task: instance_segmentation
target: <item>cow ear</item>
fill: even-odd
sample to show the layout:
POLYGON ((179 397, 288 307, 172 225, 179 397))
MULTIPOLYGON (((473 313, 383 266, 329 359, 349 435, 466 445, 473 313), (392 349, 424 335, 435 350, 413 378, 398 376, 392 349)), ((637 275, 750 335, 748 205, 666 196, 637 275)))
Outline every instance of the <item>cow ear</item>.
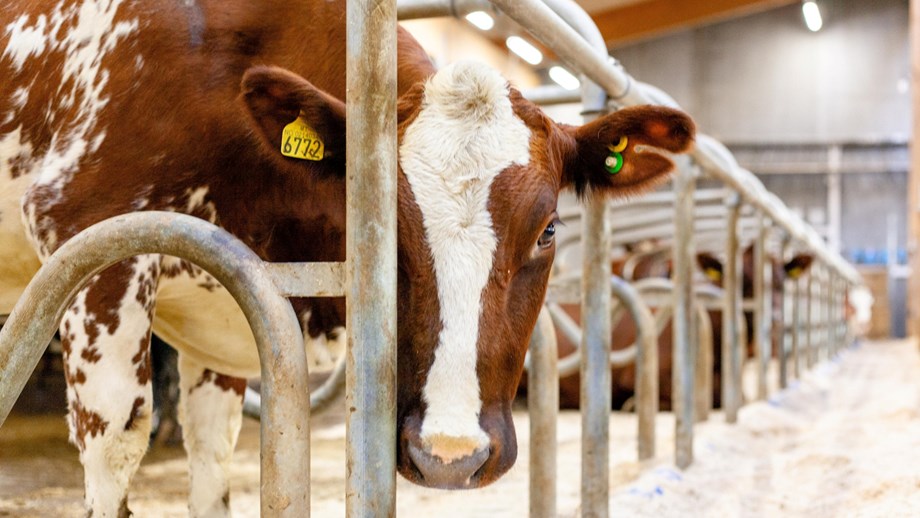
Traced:
POLYGON ((671 153, 685 152, 691 145, 695 134, 695 125, 685 113, 669 108, 657 106, 635 106, 621 109, 582 126, 564 128, 575 140, 574 149, 567 160, 561 186, 573 188, 579 196, 589 191, 607 195, 621 196, 637 193, 652 187, 664 179, 674 166, 669 158, 654 151, 653 147, 671 153))
POLYGON ((272 156, 291 164, 318 162, 344 167, 345 153, 345 103, 320 90, 299 75, 279 67, 257 66, 246 71, 241 82, 241 96, 248 112, 254 122, 262 142, 272 156))
POLYGON ((808 270, 814 259, 813 255, 809 254, 799 254, 794 257, 784 265, 784 269, 787 278, 794 280, 797 279, 808 270))
POLYGON ((723 273, 723 266, 719 259, 708 253, 699 253, 697 256, 697 261, 701 269, 709 280, 715 283, 721 282, 723 273))

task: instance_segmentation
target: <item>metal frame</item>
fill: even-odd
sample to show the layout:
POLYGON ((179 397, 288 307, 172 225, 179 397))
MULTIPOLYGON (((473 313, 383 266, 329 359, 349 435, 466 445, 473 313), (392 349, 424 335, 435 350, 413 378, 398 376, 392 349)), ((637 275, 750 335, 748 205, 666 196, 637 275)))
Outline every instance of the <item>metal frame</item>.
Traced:
MULTIPOLYGON (((656 88, 636 82, 604 51, 603 41, 597 42, 597 29, 583 10, 568 0, 494 0, 492 4, 527 30, 570 66, 593 82, 584 83, 589 91, 597 84, 619 105, 654 104, 677 105, 673 100, 656 88)), ((693 176, 684 165, 675 179, 676 192, 674 258, 675 281, 674 318, 675 363, 684 367, 675 369, 675 391, 677 414, 676 463, 683 468, 692 462, 693 378, 689 374, 698 345, 694 345, 697 334, 693 332, 692 250, 693 176)), ((591 359, 583 361, 583 437, 592 444, 583 444, 583 464, 582 513, 586 516, 604 516, 608 515, 606 477, 607 448, 593 442, 605 440, 606 419, 599 416, 603 406, 608 405, 609 384, 600 365, 608 355, 592 349, 609 341, 609 325, 594 320, 608 315, 603 297, 586 289, 584 295, 585 310, 597 310, 585 315, 587 334, 583 346, 591 359), (596 400, 585 401, 588 387, 594 387, 596 400)), ((691 156, 706 174, 722 181, 745 201, 758 209, 761 218, 767 218, 796 242, 811 250, 827 265, 850 283, 861 282, 854 269, 823 244, 814 231, 793 214, 749 172, 740 168, 725 147, 705 135, 699 135, 691 156)), ((608 265, 604 237, 591 234, 597 232, 606 233, 595 205, 586 209, 585 263, 583 268, 585 288, 605 286, 599 279, 608 265)), ((490 10, 489 4, 480 0, 400 0, 399 17, 403 19, 453 15, 458 17, 475 10, 490 10)), ((759 344, 765 344, 767 314, 763 301, 754 305, 759 314, 755 331, 759 344)), ((556 91, 546 88, 529 93, 552 102, 572 99, 556 91)), ((758 392, 766 396, 765 379, 762 375, 758 392)), ((736 370, 740 372, 740 354, 736 354, 736 370)))
MULTIPOLYGON (((306 358, 298 320, 290 304, 282 294, 285 290, 274 283, 276 268, 262 261, 244 244, 226 231, 196 217, 166 212, 142 212, 115 217, 90 227, 68 241, 48 259, 27 287, 0 333, 0 425, 4 421, 54 333, 69 302, 84 284, 105 268, 127 258, 147 253, 161 253, 185 259, 199 266, 212 275, 230 292, 246 315, 257 343, 262 370, 262 391, 266 402, 261 421, 261 511, 264 516, 309 516, 309 474, 309 415, 306 358)), ((319 295, 326 292, 326 286, 307 283, 298 289, 298 294, 319 295)), ((303 265, 306 270, 320 271, 324 266, 303 265)))
MULTIPOLYGON (((116 217, 84 231, 61 247, 36 276, 0 334, 0 425, 9 411, 57 325, 69 299, 94 274, 124 258, 143 253, 165 253, 190 260, 216 277, 235 297, 247 315, 259 345, 266 410, 262 422, 262 515, 309 516, 309 416, 306 363, 299 325, 285 296, 341 296, 341 265, 272 265, 264 263, 233 236, 201 220, 177 214, 141 213, 116 217), (278 429, 281 422, 302 424, 278 429)), ((348 470, 346 502, 347 517, 395 515, 395 401, 396 129, 395 1, 348 0, 347 5, 347 108, 348 220, 346 278, 348 344, 346 376, 348 470), (354 95, 367 90, 375 95, 354 95)), ((723 182, 801 245, 813 251, 834 277, 852 285, 861 282, 855 271, 822 243, 817 234, 770 193, 715 140, 699 134, 696 148, 690 153, 696 165, 683 165, 677 177, 674 313, 675 377, 677 420, 676 464, 684 468, 692 462, 692 427, 694 420, 694 292, 692 288, 692 202, 698 168, 723 182)), ((608 355, 610 335, 608 235, 603 203, 596 203, 587 208, 583 297, 586 331, 583 335, 583 462, 582 513, 586 516, 608 515, 607 422, 610 390, 608 355)), ((570 65, 600 86, 587 82, 582 97, 589 118, 606 110, 606 91, 619 106, 653 103, 676 106, 676 102, 658 89, 636 82, 606 54, 604 42, 590 18, 570 0, 494 0, 492 4, 517 21, 570 65)), ((480 0, 408 0, 399 5, 402 18, 461 14, 490 5, 480 0)), ((545 380, 552 371, 546 321, 544 315, 534 343, 534 377, 545 380)), ((792 357, 799 377, 798 324, 792 324, 792 357)), ((736 242, 729 259, 738 258, 736 242)), ((552 386, 537 380, 540 390, 552 386)), ((725 310, 738 311, 734 303, 725 310)))

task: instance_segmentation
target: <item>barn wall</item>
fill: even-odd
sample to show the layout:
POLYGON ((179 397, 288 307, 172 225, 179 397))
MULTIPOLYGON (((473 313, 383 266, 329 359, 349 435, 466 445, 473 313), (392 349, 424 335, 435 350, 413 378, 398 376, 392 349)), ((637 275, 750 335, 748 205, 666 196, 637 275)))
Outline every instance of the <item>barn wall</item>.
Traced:
MULTIPOLYGON (((904 143, 911 132, 911 96, 909 91, 908 0, 823 0, 821 4, 825 25, 819 33, 810 33, 804 25, 799 3, 610 50, 634 77, 657 86, 670 94, 695 118, 701 130, 733 148, 788 147, 793 156, 804 142, 814 149, 827 149, 827 145, 857 143, 871 154, 873 142, 904 143)), ((902 260, 907 247, 907 162, 890 160, 876 172, 850 172, 840 175, 840 250, 849 258, 876 264, 886 261, 890 227, 894 232, 895 261, 902 260)), ((807 173, 758 174, 767 187, 825 236, 829 222, 827 161, 807 173)), ((889 292, 894 335, 903 333, 905 313, 903 268, 892 277, 889 292)), ((555 119, 578 123, 578 106, 557 106, 547 110, 555 119)), ((741 162, 757 173, 757 168, 741 162)))
POLYGON ((725 142, 763 142, 867 140, 886 139, 904 140, 910 132, 910 97, 907 91, 909 71, 907 0, 830 0, 821 2, 825 24, 819 33, 810 33, 804 25, 798 3, 763 13, 610 50, 634 76, 663 88, 692 113, 707 132, 725 142))

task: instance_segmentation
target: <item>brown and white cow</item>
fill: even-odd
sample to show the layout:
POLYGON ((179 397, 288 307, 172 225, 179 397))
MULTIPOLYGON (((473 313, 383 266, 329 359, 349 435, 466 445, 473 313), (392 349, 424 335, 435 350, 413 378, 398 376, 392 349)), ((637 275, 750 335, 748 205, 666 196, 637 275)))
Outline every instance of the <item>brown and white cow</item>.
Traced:
MULTIPOLYGON (((776 356, 779 343, 778 329, 781 329, 784 280, 797 278, 808 270, 814 257, 808 254, 799 254, 784 264, 774 258, 769 258, 772 269, 772 308, 774 321, 772 343, 773 356, 776 356)), ((667 322, 658 337, 658 349, 659 409, 672 410, 673 339, 671 323, 667 322)), ((611 368, 612 408, 619 409, 634 397, 637 373, 635 364, 611 368)), ((722 310, 708 310, 712 324, 713 346, 713 368, 712 401, 715 408, 721 407, 722 310)), ((652 254, 637 262, 634 279, 669 276, 671 271, 670 257, 666 254, 652 254)), ((576 409, 580 407, 580 375, 575 373, 560 379, 559 408, 576 409)), ((614 325, 611 342, 611 350, 623 350, 635 342, 638 331, 632 319, 626 316, 614 325)), ((719 258, 707 252, 697 254, 698 266, 712 283, 721 287, 723 265, 719 258)), ((746 299, 753 299, 754 279, 753 247, 748 247, 742 255, 742 296, 746 299)), ((744 310, 747 349, 746 358, 754 358, 754 335, 753 312, 744 310)), ((556 335, 559 346, 559 356, 563 357, 577 350, 577 346, 573 344, 561 333, 557 331, 556 335)), ((575 321, 580 322, 580 305, 560 305, 575 321)), ((614 262, 612 271, 616 274, 622 273, 622 262, 614 262)))
MULTIPOLYGON (((71 236, 99 220, 134 210, 172 210, 202 217, 227 229, 269 261, 339 261, 344 259, 344 4, 338 1, 258 0, 190 1, 66 0, 42 2, 4 1, 0 22, 0 311, 8 312, 39 263, 71 236), (321 161, 282 157, 282 128, 299 116, 326 145, 321 161)), ((625 108, 579 128, 555 124, 490 68, 469 62, 435 70, 418 44, 402 30, 399 34, 398 319, 398 463, 401 474, 419 485, 476 488, 498 479, 514 462, 517 450, 510 409, 528 340, 543 298, 553 254, 557 196, 562 188, 597 196, 634 194, 662 179, 673 164, 653 147, 680 153, 692 143, 694 125, 682 112, 654 107, 625 108), (608 146, 628 137, 624 167, 614 176, 605 171, 608 146)), ((62 322, 68 389, 70 431, 84 465, 86 511, 95 517, 127 514, 127 488, 146 448, 151 409, 149 340, 151 328, 180 351, 181 412, 190 464, 190 514, 224 516, 228 511, 226 470, 239 430, 244 378, 258 374, 256 349, 242 314, 227 292, 200 269, 174 258, 150 255, 122 262, 97 276, 73 301, 62 322)), ((311 337, 342 326, 340 301, 294 300, 311 337)))

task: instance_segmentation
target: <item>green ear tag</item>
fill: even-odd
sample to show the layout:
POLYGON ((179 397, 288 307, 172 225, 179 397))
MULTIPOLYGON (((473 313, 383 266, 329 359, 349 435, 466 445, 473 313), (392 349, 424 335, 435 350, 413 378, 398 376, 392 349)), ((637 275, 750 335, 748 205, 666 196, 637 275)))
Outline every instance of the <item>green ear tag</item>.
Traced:
POLYGON ((624 164, 624 160, 622 153, 626 148, 628 143, 628 139, 626 136, 622 136, 616 145, 608 146, 609 153, 605 161, 605 168, 609 174, 614 175, 618 173, 622 168, 624 164))
POLYGON ((609 174, 614 175, 618 174, 623 167, 624 161, 622 154, 619 152, 610 152, 605 160, 605 168, 609 174))

